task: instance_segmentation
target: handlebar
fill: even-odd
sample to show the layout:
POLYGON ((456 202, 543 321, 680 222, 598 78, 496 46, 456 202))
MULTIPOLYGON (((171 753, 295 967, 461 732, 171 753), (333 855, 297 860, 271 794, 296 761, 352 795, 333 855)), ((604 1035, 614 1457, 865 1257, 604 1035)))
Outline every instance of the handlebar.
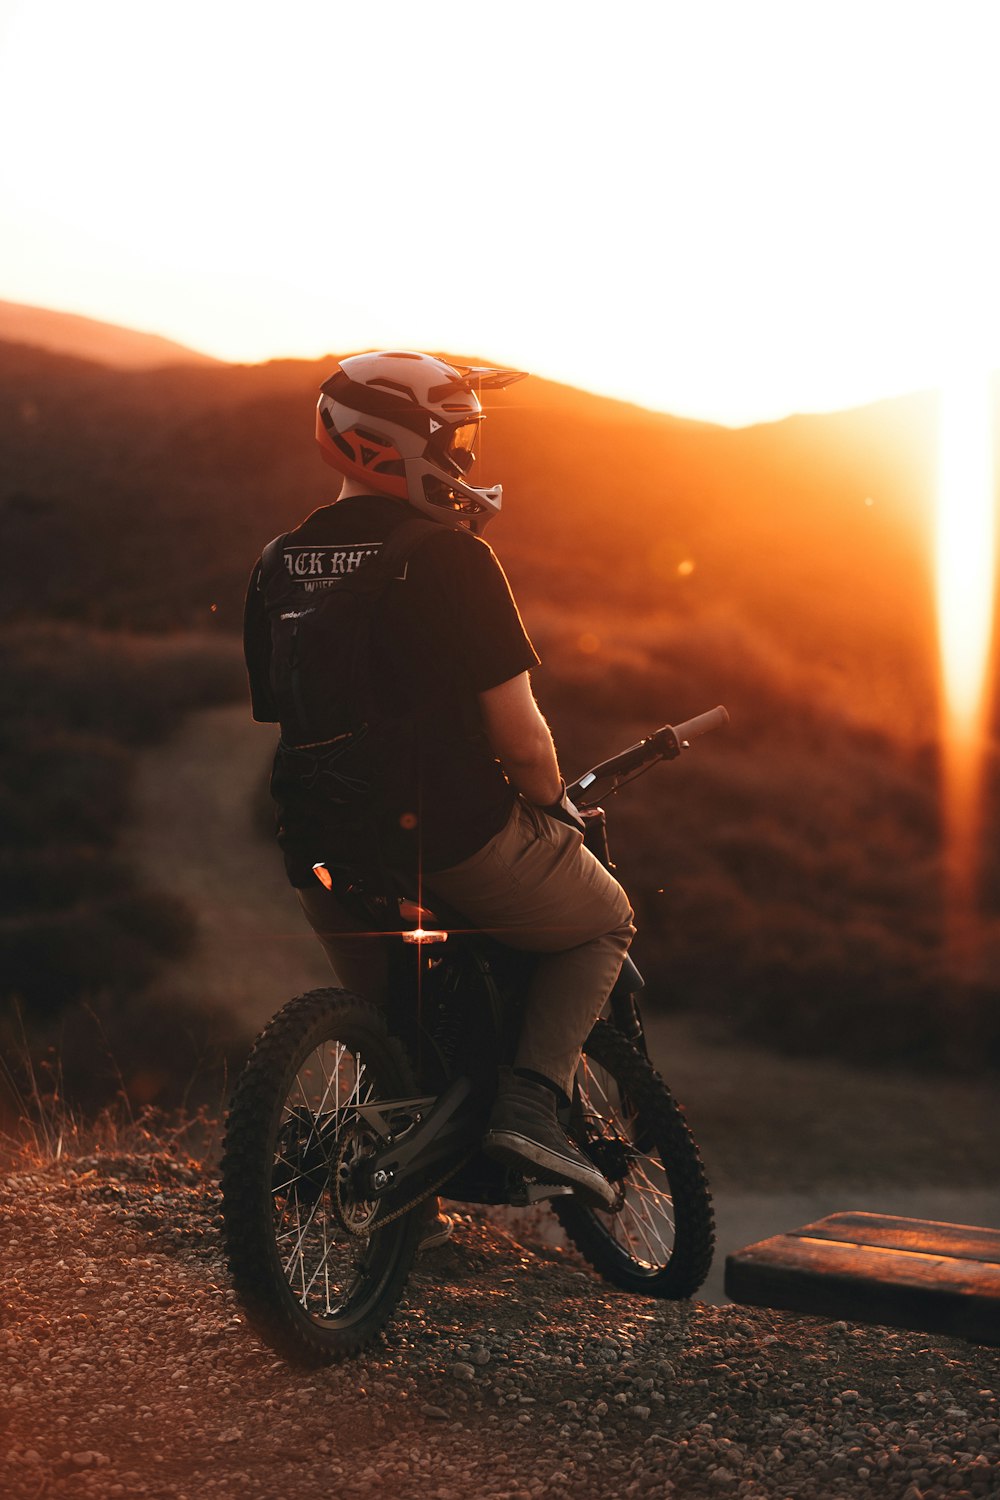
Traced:
POLYGON ((681 749, 688 747, 691 740, 726 725, 730 717, 726 708, 721 705, 673 727, 673 732, 677 739, 681 749))
POLYGON ((723 726, 730 721, 726 707, 721 705, 675 726, 665 725, 636 744, 594 767, 566 788, 568 797, 581 809, 592 806, 603 796, 615 792, 626 777, 651 765, 657 761, 674 759, 697 737, 723 726))

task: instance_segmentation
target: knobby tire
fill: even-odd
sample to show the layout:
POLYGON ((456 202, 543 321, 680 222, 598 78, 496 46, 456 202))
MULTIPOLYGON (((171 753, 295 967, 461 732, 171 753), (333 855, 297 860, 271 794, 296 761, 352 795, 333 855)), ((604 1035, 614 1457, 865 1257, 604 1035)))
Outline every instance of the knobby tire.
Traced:
POLYGON ((353 1103, 415 1096, 418 1087, 401 1043, 387 1033, 384 1018, 376 1007, 340 989, 312 990, 288 1002, 259 1036, 235 1089, 228 1115, 222 1169, 224 1242, 233 1282, 252 1327, 277 1351, 293 1362, 312 1366, 353 1355, 370 1343, 389 1320, 403 1293, 417 1248, 420 1214, 410 1212, 363 1238, 347 1233, 334 1208, 333 1164, 343 1140, 361 1122, 346 1089, 355 1089, 353 1103))
POLYGON ((617 1213, 588 1208, 574 1198, 555 1198, 551 1206, 571 1241, 606 1280, 630 1292, 667 1299, 689 1298, 703 1283, 711 1266, 715 1236, 711 1197, 698 1149, 679 1104, 646 1058, 608 1022, 598 1021, 585 1044, 574 1100, 574 1130, 583 1146, 611 1180, 617 1179, 623 1201, 617 1213))

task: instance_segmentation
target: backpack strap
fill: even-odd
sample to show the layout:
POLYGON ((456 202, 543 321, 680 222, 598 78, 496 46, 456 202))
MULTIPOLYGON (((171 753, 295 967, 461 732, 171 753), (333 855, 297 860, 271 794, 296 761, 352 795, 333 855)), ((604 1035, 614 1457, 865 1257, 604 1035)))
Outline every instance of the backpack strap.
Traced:
POLYGON ((286 532, 271 540, 264 548, 261 554, 260 567, 257 586, 259 591, 264 591, 271 579, 283 566, 283 553, 284 545, 289 534, 286 532))
POLYGON ((370 559, 343 580, 343 586, 352 591, 365 593, 381 589, 398 576, 411 556, 426 542, 441 531, 441 524, 428 519, 417 517, 405 521, 395 527, 383 543, 376 557, 370 559))

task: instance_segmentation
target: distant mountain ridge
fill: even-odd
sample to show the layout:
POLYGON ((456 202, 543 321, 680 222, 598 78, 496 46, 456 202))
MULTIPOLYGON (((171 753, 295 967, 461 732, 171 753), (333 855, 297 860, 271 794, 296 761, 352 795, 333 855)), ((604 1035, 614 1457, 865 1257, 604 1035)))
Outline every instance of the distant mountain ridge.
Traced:
MULTIPOLYGON (((864 680, 863 697, 880 694, 872 675, 889 677, 926 713, 933 660, 928 531, 933 489, 934 398, 916 395, 858 409, 735 430, 694 423, 537 378, 523 384, 523 396, 489 402, 476 473, 481 483, 504 482, 504 512, 490 532, 521 597, 563 616, 586 610, 591 634, 633 638, 641 617, 660 610, 688 616, 707 607, 736 609, 747 622, 817 663, 823 659, 864 680)), ((196 623, 212 603, 215 624, 237 624, 248 565, 270 536, 336 494, 335 479, 318 460, 313 439, 316 392, 336 357, 236 365, 215 361, 130 369, 4 340, 0 332, 0 536, 2 617, 9 620, 37 610, 36 570, 44 570, 47 605, 62 617, 147 629, 196 623)))
POLYGON ((0 340, 27 345, 90 360, 119 369, 142 369, 182 364, 219 365, 220 361, 161 336, 71 313, 0 300, 0 340))

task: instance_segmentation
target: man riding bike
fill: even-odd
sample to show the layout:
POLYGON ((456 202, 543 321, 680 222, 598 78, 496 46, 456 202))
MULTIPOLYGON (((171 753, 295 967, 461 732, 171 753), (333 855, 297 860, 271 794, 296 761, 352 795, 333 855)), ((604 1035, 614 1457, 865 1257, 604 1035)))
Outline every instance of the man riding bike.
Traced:
POLYGON ((420 352, 377 352, 345 358, 321 389, 315 430, 323 458, 344 477, 339 497, 267 547, 253 570, 247 595, 244 637, 254 719, 282 726, 272 783, 287 874, 343 986, 378 1003, 388 984, 385 949, 351 908, 351 890, 360 869, 370 891, 380 878, 440 899, 471 924, 513 947, 537 954, 513 1066, 502 1070, 483 1148, 536 1181, 567 1184, 592 1205, 611 1208, 615 1191, 558 1124, 557 1107, 569 1100, 582 1045, 614 984, 635 928, 625 892, 582 842, 581 821, 565 794, 552 737, 533 697, 529 673, 539 660, 524 630, 504 573, 480 532, 501 507, 501 486, 475 488, 466 481, 483 412, 478 394, 521 379, 520 371, 451 365, 420 352), (357 594, 349 652, 322 614, 326 596, 357 594))

